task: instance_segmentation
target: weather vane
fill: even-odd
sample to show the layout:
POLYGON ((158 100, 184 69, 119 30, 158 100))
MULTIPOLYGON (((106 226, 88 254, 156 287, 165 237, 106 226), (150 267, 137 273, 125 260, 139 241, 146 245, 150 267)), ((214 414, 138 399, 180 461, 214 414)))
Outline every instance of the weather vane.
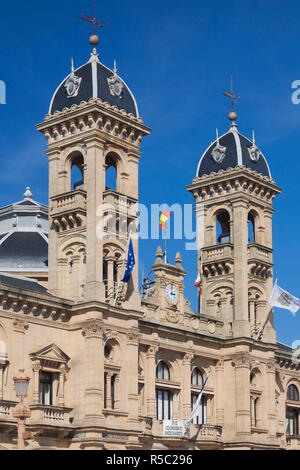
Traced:
MULTIPOLYGON (((89 16, 84 14, 81 15, 83 16, 74 15, 75 17, 85 21, 93 24, 94 28, 94 29, 93 33, 89 33, 90 35, 90 41, 91 45, 95 46, 99 44, 99 38, 97 34, 96 33, 96 28, 102 29, 104 26, 109 24, 97 19, 97 14, 96 12, 97 8, 97 4, 96 0, 95 0, 94 5, 94 17, 89 16)), ((102 32, 99 33, 102 34, 102 32)))
POLYGON ((231 86, 231 91, 229 92, 230 91, 218 92, 220 93, 231 99, 231 105, 232 113, 234 110, 234 103, 238 103, 237 102, 240 97, 235 94, 233 90, 233 84, 232 73, 230 74, 231 86))

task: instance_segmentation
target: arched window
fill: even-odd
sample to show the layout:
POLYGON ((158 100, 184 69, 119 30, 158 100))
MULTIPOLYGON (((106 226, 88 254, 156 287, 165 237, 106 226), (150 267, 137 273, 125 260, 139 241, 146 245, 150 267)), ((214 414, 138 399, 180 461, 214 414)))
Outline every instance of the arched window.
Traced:
POLYGON ((287 400, 290 401, 299 401, 299 393, 297 387, 293 384, 292 384, 288 387, 287 394, 287 400))
POLYGON ((78 189, 84 189, 84 173, 83 169, 84 163, 83 156, 79 154, 72 160, 71 169, 71 191, 78 189))
POLYGON ((220 212, 217 216, 216 221, 216 243, 221 244, 230 242, 230 217, 228 212, 224 210, 220 212))
POLYGON ((113 155, 109 154, 106 158, 105 163, 106 163, 106 167, 105 182, 106 190, 110 189, 114 191, 117 191, 117 169, 116 160, 113 156, 113 155))
POLYGON ((286 434, 289 435, 298 435, 299 433, 299 413, 297 409, 287 408, 286 413, 286 434))
POLYGON ((255 242, 255 223, 253 214, 250 212, 248 216, 248 243, 250 244, 255 242))
POLYGON ((163 362, 161 361, 158 365, 156 371, 156 378, 162 380, 170 380, 170 374, 168 366, 163 362))
POLYGON ((197 368, 195 368, 192 373, 191 380, 192 385, 201 386, 203 385, 203 376, 199 369, 197 368))

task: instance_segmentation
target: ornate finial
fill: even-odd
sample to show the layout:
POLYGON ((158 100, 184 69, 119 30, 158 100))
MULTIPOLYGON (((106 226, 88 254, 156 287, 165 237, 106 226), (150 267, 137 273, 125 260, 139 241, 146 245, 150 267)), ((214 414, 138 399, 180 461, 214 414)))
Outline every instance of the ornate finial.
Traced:
MULTIPOLYGON (((102 29, 107 23, 101 21, 97 19, 96 14, 97 5, 96 4, 96 0, 95 0, 94 5, 94 17, 90 17, 90 16, 84 14, 81 16, 74 15, 74 16, 83 20, 93 24, 94 28, 94 29, 93 33, 89 33, 90 37, 89 41, 92 46, 95 47, 99 44, 100 40, 99 37, 96 33, 96 28, 102 29)), ((100 34, 102 34, 101 31, 100 34)))
POLYGON ((216 129, 216 136, 217 144, 219 144, 219 138, 218 129, 216 129))
POLYGON ((177 266, 181 265, 182 259, 180 253, 181 252, 177 252, 175 259, 175 262, 177 266))
POLYGON ((71 59, 71 72, 73 75, 74 71, 74 61, 72 57, 71 59))
POLYGON ((255 134, 253 129, 252 136, 252 140, 254 146, 255 144, 255 134))
POLYGON ((23 199, 33 199, 33 195, 30 189, 30 187, 26 187, 26 190, 23 197, 25 198, 23 199))
POLYGON ((114 75, 117 75, 118 69, 117 70, 116 60, 114 60, 114 75))
POLYGON ((162 261, 164 255, 160 246, 159 245, 156 251, 156 259, 155 264, 160 264, 162 261))

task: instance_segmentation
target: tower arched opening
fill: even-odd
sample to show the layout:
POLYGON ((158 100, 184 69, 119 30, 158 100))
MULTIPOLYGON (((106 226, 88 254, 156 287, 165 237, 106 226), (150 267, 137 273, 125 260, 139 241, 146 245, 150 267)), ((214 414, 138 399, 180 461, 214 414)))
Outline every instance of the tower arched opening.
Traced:
POLYGON ((221 211, 216 214, 216 243, 219 244, 226 243, 230 242, 230 216, 228 212, 224 210, 221 211))
POLYGON ((84 189, 84 173, 83 169, 84 165, 84 161, 83 156, 79 153, 75 155, 71 161, 70 179, 71 191, 79 189, 84 189))

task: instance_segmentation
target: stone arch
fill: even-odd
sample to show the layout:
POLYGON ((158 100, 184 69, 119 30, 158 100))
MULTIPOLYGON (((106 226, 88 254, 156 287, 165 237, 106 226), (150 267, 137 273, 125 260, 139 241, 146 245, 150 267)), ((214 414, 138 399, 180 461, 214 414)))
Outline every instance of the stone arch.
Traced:
MULTIPOLYGON (((253 228, 253 235, 252 240, 248 241, 248 243, 256 243, 263 244, 264 240, 263 239, 263 232, 262 234, 263 223, 262 223, 264 219, 263 215, 260 209, 257 207, 249 207, 247 221, 248 219, 248 225, 250 220, 251 223, 253 228)), ((249 229, 249 225, 248 226, 249 229)))
POLYGON ((104 158, 104 162, 105 174, 111 167, 115 168, 115 188, 110 188, 106 187, 106 189, 112 189, 118 192, 123 192, 121 181, 121 175, 126 172, 126 167, 124 158, 122 154, 117 150, 113 148, 109 148, 105 153, 104 158))
POLYGON ((83 150, 80 146, 72 148, 65 156, 63 163, 63 170, 65 171, 66 179, 65 187, 65 191, 72 191, 78 189, 84 189, 85 177, 84 178, 85 168, 85 158, 83 150), (72 173, 76 168, 78 171, 78 175, 73 182, 72 177, 72 173))

